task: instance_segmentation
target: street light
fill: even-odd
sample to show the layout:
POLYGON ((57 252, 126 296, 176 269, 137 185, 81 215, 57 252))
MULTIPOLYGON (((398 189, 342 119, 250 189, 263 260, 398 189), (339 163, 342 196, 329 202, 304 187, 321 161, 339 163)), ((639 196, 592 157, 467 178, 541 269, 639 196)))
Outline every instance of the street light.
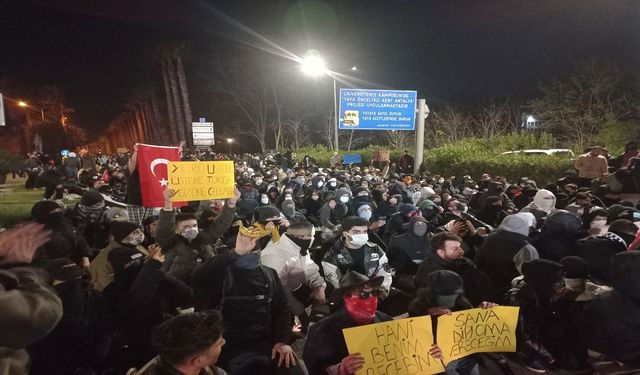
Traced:
MULTIPOLYGON (((20 107, 34 109, 32 110, 38 111, 38 109, 29 105, 25 101, 19 100, 18 99, 17 104, 20 107)), ((39 109, 41 116, 42 121, 44 121, 45 120, 43 107, 39 109)))
POLYGON ((231 150, 232 144, 234 141, 234 139, 232 138, 227 138, 226 140, 228 144, 228 153, 231 154, 231 150))
MULTIPOLYGON (((333 72, 326 67, 325 61, 317 50, 309 50, 300 62, 302 71, 307 75, 314 77, 317 77, 323 75, 327 75, 331 77, 333 81, 334 112, 335 125, 334 134, 334 143, 336 152, 339 148, 338 139, 338 130, 339 126, 337 96, 337 86, 335 72, 333 72)), ((350 71, 357 71, 357 66, 351 66, 350 71)))

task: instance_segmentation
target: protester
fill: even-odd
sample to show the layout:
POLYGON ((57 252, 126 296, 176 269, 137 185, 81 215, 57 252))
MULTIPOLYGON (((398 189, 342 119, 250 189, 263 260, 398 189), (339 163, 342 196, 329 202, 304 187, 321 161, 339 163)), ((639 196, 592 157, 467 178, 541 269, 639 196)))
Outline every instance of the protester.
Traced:
POLYGON ((603 155, 605 151, 603 147, 595 145, 590 147, 588 152, 578 157, 575 163, 575 168, 578 170, 579 186, 591 186, 591 180, 598 179, 604 179, 608 174, 608 166, 607 159, 603 155))

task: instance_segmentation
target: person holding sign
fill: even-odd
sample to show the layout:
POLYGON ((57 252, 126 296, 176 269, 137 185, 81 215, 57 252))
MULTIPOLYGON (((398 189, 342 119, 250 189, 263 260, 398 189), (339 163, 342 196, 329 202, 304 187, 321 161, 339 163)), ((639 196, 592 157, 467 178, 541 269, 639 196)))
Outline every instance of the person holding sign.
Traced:
MULTIPOLYGON (((463 285, 463 280, 456 272, 445 270, 431 272, 428 276, 428 283, 429 287, 421 289, 417 292, 417 296, 409 307, 409 316, 420 316, 428 314, 434 317, 445 315, 451 315, 453 311, 457 311, 473 309, 473 305, 469 301, 464 294, 463 285)), ((464 375, 462 374, 474 375, 479 374, 479 367, 477 358, 472 355, 449 362, 446 366, 446 373, 452 375, 464 375)), ((436 358, 440 359, 444 358, 441 347, 437 344, 434 344, 430 351, 431 355, 436 358)), ((497 306, 497 304, 488 302, 482 302, 479 307, 483 309, 488 309, 497 306)))
POLYGON ((163 193, 164 201, 164 207, 159 216, 157 231, 157 240, 161 247, 165 249, 166 259, 163 269, 168 274, 181 280, 189 282, 192 271, 198 263, 213 257, 214 253, 212 247, 218 238, 222 237, 230 226, 234 216, 236 203, 239 198, 239 193, 236 189, 234 197, 227 199, 224 207, 214 222, 207 227, 205 232, 199 232, 197 217, 192 214, 178 214, 172 205, 172 199, 175 194, 171 189, 167 188, 163 193))
POLYGON ((359 353, 349 353, 345 343, 342 329, 378 322, 391 321, 391 317, 381 312, 377 311, 378 297, 384 293, 382 286, 385 278, 380 276, 369 278, 353 271, 345 274, 340 280, 340 288, 336 291, 341 295, 342 305, 339 309, 310 327, 308 338, 304 348, 303 357, 310 375, 347 375, 354 374, 364 367, 364 357, 359 353))

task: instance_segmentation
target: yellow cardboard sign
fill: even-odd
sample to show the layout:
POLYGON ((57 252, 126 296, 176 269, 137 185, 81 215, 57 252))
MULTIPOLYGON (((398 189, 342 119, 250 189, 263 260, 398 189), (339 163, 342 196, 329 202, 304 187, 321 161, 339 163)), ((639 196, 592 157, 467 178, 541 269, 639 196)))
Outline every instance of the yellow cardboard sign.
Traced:
POLYGON ((473 353, 490 352, 516 352, 516 328, 518 320, 519 307, 498 306, 490 309, 471 309, 452 313, 451 315, 443 315, 438 318, 437 327, 437 342, 442 351, 445 364, 473 353))
POLYGON ((234 197, 235 186, 234 185, 234 166, 233 161, 200 161, 196 162, 191 161, 187 162, 169 162, 168 167, 168 187, 176 193, 171 201, 190 201, 214 199, 221 199, 234 197))
POLYGON ((442 373, 444 369, 441 361, 430 356, 429 351, 433 342, 432 324, 430 315, 421 317, 409 318, 349 328, 342 330, 349 353, 359 353, 365 358, 365 365, 358 375, 381 375, 402 374, 409 375, 442 373))

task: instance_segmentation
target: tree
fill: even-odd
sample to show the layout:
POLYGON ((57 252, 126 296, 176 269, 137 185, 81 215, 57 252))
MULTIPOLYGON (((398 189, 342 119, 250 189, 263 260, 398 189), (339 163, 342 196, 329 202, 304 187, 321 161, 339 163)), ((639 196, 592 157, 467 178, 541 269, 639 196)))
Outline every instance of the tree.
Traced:
POLYGON ((594 142, 602 125, 609 120, 624 120, 635 115, 638 107, 638 97, 631 88, 626 87, 628 74, 617 66, 603 63, 597 60, 591 60, 576 69, 569 78, 562 80, 554 80, 540 87, 544 96, 532 101, 531 105, 537 115, 541 117, 544 126, 561 140, 571 144, 577 148, 582 148, 594 142))

